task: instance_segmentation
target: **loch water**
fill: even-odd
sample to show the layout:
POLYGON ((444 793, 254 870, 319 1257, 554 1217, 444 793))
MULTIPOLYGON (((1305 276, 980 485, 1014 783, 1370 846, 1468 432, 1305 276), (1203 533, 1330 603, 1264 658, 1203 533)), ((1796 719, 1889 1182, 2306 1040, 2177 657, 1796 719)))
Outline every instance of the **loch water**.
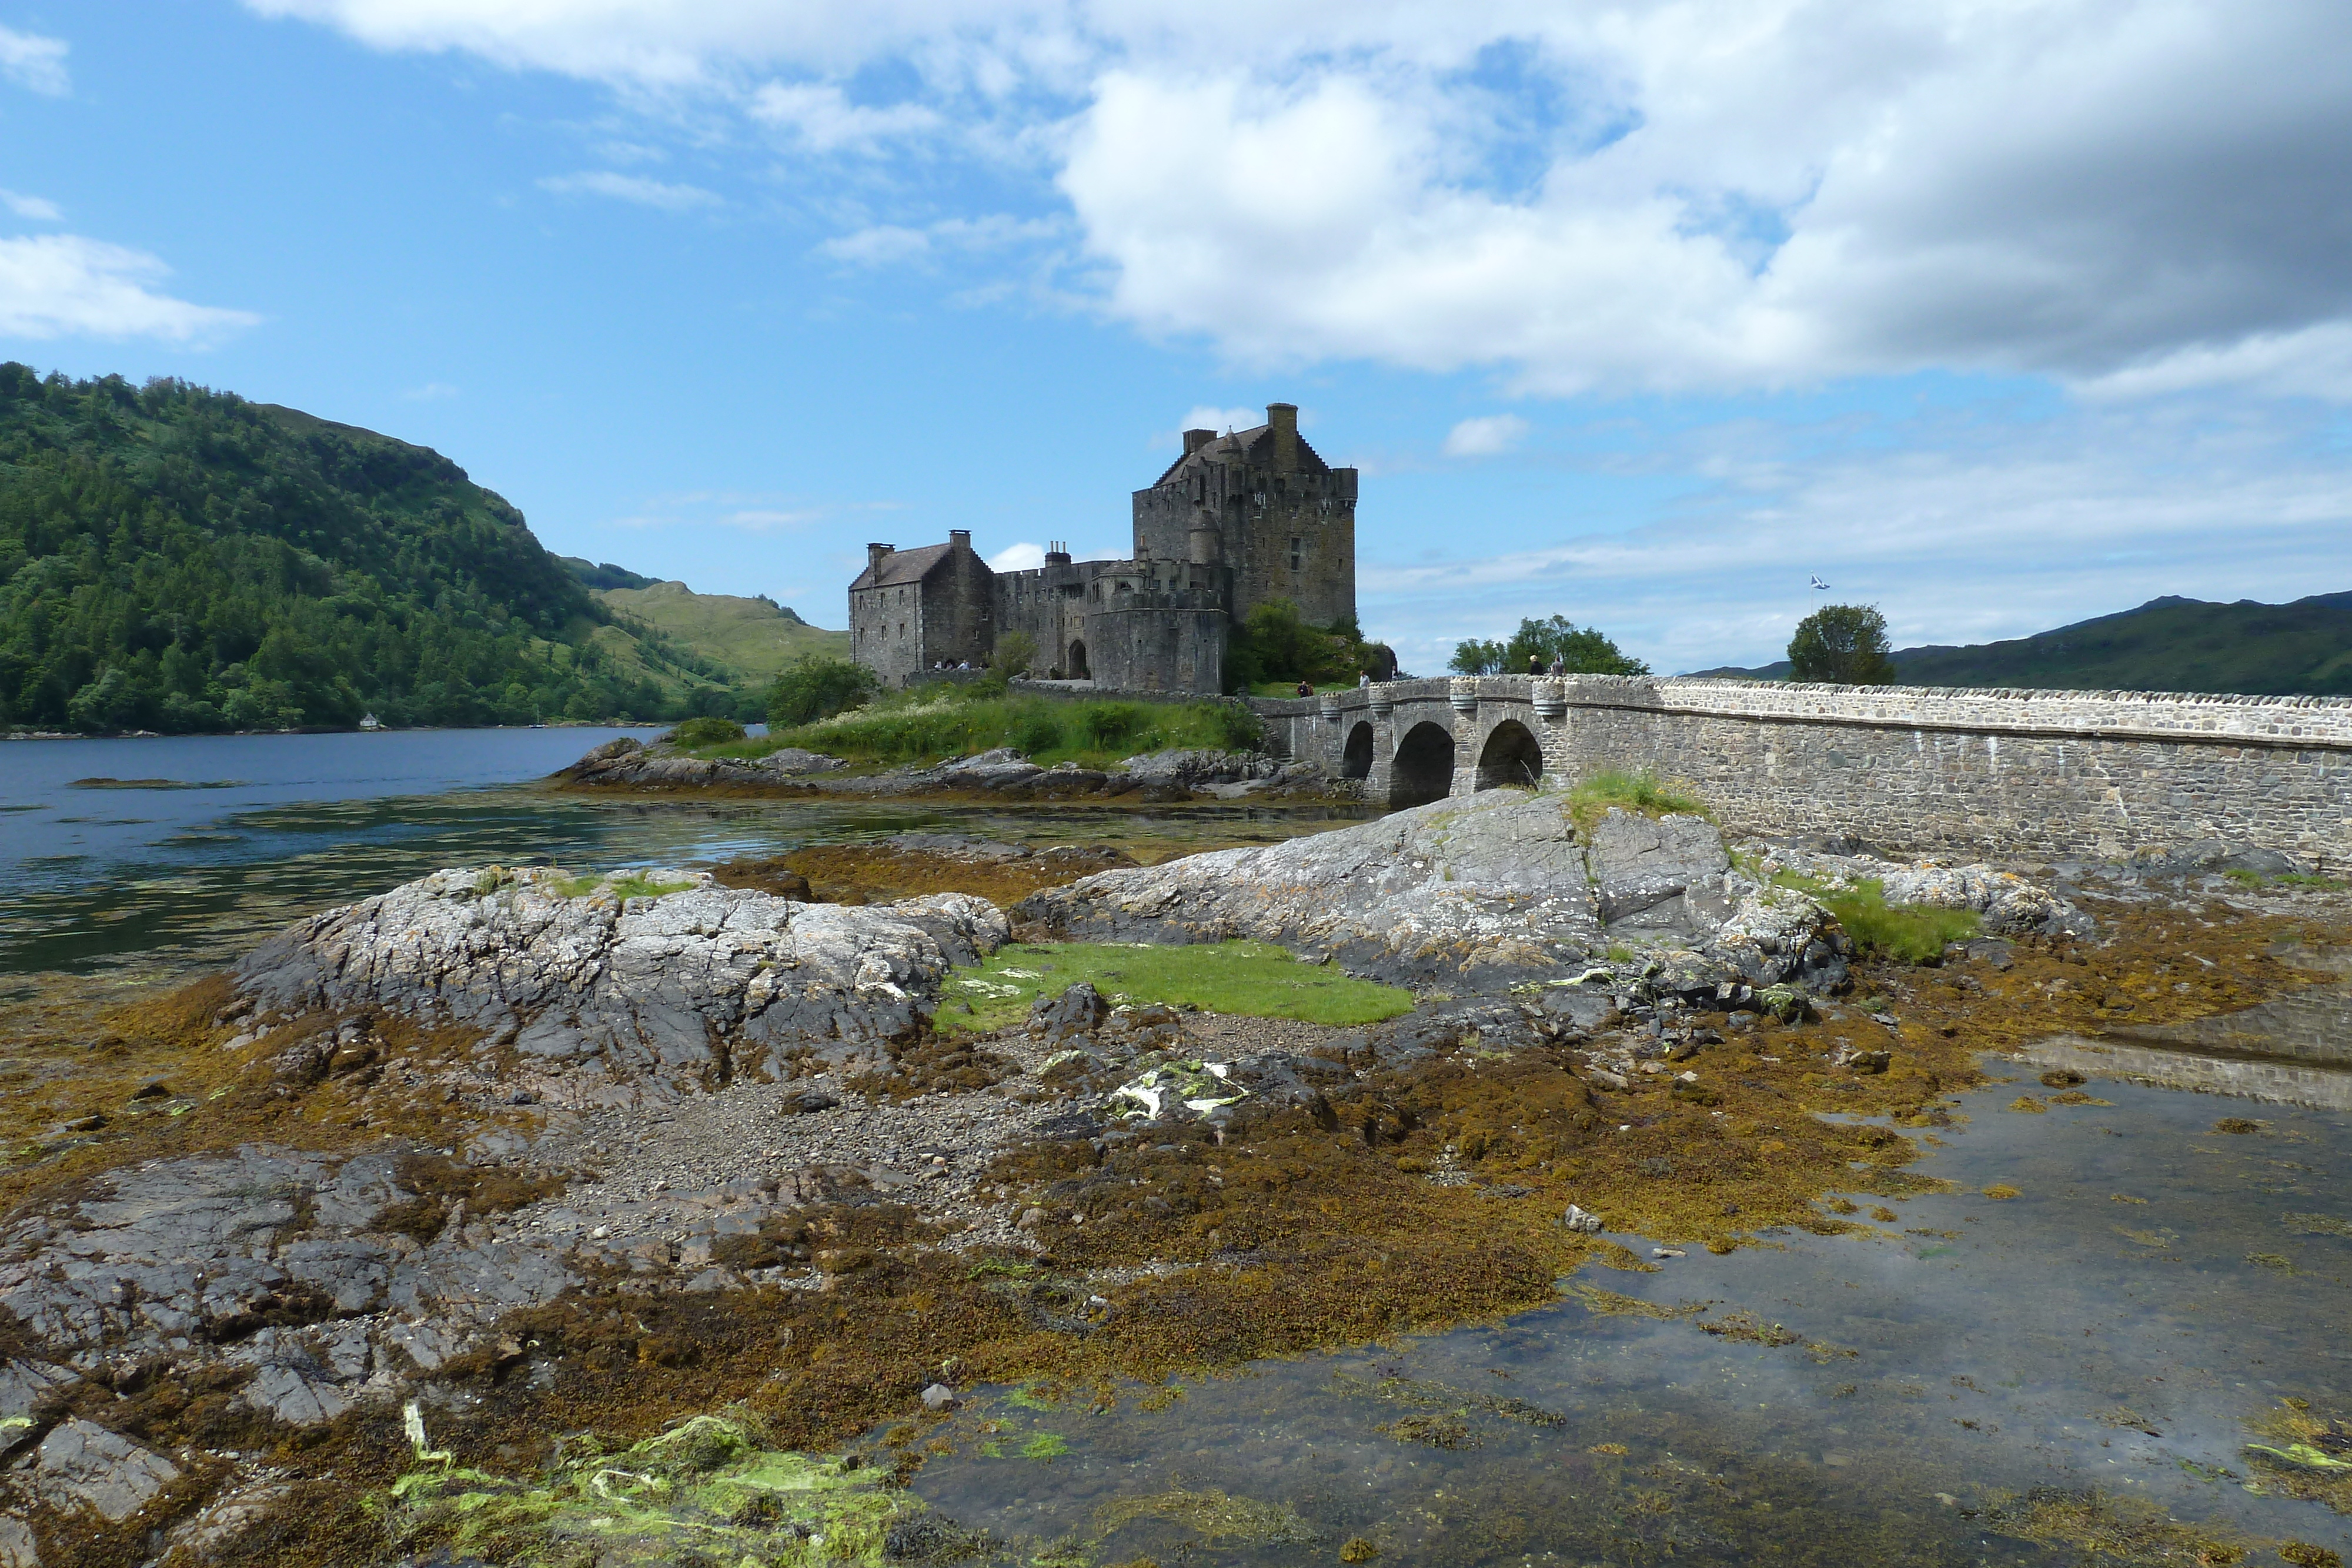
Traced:
POLYGON ((1083 1546, 1096 1561, 1271 1564, 1321 1560, 1360 1539, 1391 1563, 1492 1568, 1522 1563, 2198 1563, 2199 1541, 2295 1541, 2352 1553, 2352 1524, 2321 1504, 2279 1497, 2245 1450, 2254 1422, 2292 1396, 2320 1411, 2352 1412, 2352 1132, 2346 1114, 2093 1078, 2095 1104, 2007 1111, 2030 1080, 1970 1092, 1916 1172, 1953 1189, 1888 1202, 1900 1217, 1864 1237, 1781 1233, 1720 1258, 1695 1247, 1643 1273, 1587 1267, 1574 1281, 1688 1315, 1656 1318, 1564 1300, 1506 1322, 1362 1351, 1264 1364, 1167 1393, 1129 1387, 1108 1413, 992 1388, 957 1414, 953 1452, 929 1459, 914 1484, 946 1514, 1016 1547, 1010 1559, 1083 1546), (2228 1115, 2260 1123, 2252 1134, 2212 1131, 2228 1115), (2079 1542, 2102 1530, 2113 1544, 2094 1560, 2079 1542), (2164 1514, 2191 1528, 2173 1538, 2148 1523, 2164 1514))
POLYGON ((31 741, 0 744, 0 873, 12 895, 0 903, 0 999, 9 995, 8 976, 106 974, 130 981, 172 977, 220 966, 299 917, 452 865, 553 863, 583 873, 778 854, 808 843, 857 841, 905 831, 958 832, 1019 842, 1115 842, 1150 858, 1192 847, 1273 841, 1336 822, 1328 808, 1239 802, 1154 808, 1087 803, 1009 808, 814 797, 768 800, 593 794, 551 789, 545 778, 607 739, 657 731, 564 727, 31 741))

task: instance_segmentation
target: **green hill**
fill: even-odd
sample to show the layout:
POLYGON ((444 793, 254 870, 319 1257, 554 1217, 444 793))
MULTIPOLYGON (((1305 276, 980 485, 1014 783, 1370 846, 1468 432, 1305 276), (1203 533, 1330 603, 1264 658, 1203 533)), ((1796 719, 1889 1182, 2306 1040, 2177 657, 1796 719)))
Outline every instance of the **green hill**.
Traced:
POLYGON ((748 682, 765 685, 793 661, 809 654, 845 659, 850 655, 849 633, 811 627, 792 610, 765 598, 695 593, 682 582, 641 580, 638 586, 601 589, 594 595, 624 624, 634 622, 661 633, 748 682))
MULTIPOLYGON (((2166 595, 2136 608, 2019 639, 1968 646, 1925 646, 1895 651, 1891 656, 1902 684, 1923 685, 2174 691, 2273 695, 2352 695, 2352 592, 2338 592, 2273 606, 2245 600, 2225 604, 2166 595)), ((1697 674, 1785 680, 1790 667, 1785 661, 1756 669, 1720 668, 1697 674)))
POLYGON ((390 725, 446 725, 669 717, 742 707, 732 674, 662 635, 619 621, 533 537, 518 510, 436 453, 370 432, 169 380, 134 387, 118 376, 79 382, 0 363, 0 727, 168 732, 348 726, 371 710, 390 725))

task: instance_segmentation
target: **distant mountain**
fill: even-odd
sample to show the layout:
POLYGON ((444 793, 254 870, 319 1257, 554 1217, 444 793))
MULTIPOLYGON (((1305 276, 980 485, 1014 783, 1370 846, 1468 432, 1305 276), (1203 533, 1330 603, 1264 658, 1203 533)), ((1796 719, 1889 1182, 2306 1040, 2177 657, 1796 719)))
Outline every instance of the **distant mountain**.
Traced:
POLYGON ((851 641, 846 631, 826 631, 808 625, 795 612, 767 598, 695 593, 682 582, 640 580, 641 586, 600 590, 595 597, 622 621, 650 627, 703 658, 731 670, 740 680, 764 684, 798 658, 813 655, 848 659, 851 641))
POLYGON ((370 711, 392 725, 522 723, 541 719, 667 718, 757 706, 731 672, 613 613, 533 537, 518 510, 436 452, 353 427, 173 381, 72 380, 0 363, 0 727, 179 731, 351 726, 370 711))
MULTIPOLYGON (((2352 592, 2337 592, 2273 606, 2251 601, 2220 603, 2165 595, 2133 609, 2017 639, 1968 646, 1930 645, 1896 651, 1891 656, 1903 684, 1923 685, 2147 690, 2264 695, 2352 695, 2352 592)), ((1694 674, 1785 681, 1790 665, 1784 661, 1754 669, 1722 667, 1694 674)))

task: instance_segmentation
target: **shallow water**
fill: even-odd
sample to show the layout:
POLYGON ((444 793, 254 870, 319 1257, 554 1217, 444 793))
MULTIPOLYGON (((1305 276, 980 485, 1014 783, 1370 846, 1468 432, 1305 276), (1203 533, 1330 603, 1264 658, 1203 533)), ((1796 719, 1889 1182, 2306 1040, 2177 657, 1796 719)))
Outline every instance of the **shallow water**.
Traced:
POLYGON ((621 731, 566 728, 23 742, 0 745, 0 872, 13 895, 0 904, 0 975, 133 973, 162 977, 223 964, 303 914, 382 891, 445 865, 551 862, 583 871, 716 860, 917 830, 958 831, 1027 842, 1108 841, 1157 849, 1278 840, 1333 823, 1328 808, 1212 803, 1147 809, 1102 805, 987 807, 886 802, 593 796, 551 791, 538 781, 621 731), (221 787, 76 789, 91 777, 221 787))
POLYGON ((2030 1081, 1968 1094, 1962 1122, 1916 1169, 1958 1189, 1893 1203, 1901 1218, 1872 1238, 1784 1235, 1724 1258, 1696 1249, 1646 1274, 1588 1269, 1580 1280, 1656 1304, 1717 1302, 1700 1320, 1598 1314, 1576 1301, 1370 1354, 1304 1358, 1192 1386, 1168 1409, 1143 1411, 1131 1389, 1110 1414, 1023 1409, 995 1390, 956 1416, 957 1451, 929 1461, 916 1489, 960 1521, 1017 1542, 1087 1542, 1099 1562, 1295 1563, 1364 1536, 1390 1561, 1466 1565, 1527 1563, 2034 1563, 2080 1560, 1990 1528, 2001 1495, 2047 1486, 2140 1500, 2218 1529, 2352 1549, 2348 1522, 2318 1505, 2247 1492, 2246 1422, 2290 1394, 2328 1411, 2352 1405, 2352 1238, 2310 1232, 2305 1215, 2352 1219, 2352 1153, 2346 1115, 2095 1080, 2087 1087, 2113 1105, 2005 1111, 2030 1081), (1214 1492, 1290 1510, 1292 1540, 1245 1540, 1268 1516, 1236 1522, 1196 1494, 1214 1492), (1458 1420, 1467 1448, 1436 1448, 1379 1430, 1411 1416, 1458 1420), (1738 1309, 1793 1333, 1778 1349, 1702 1331, 1738 1309), (2251 1136, 2210 1134, 2218 1116, 2252 1113, 2265 1124, 2251 1136), (1057 1458, 1020 1457, 1040 1432, 1068 1444, 1057 1458), (2002 1202, 1979 1194, 1998 1183, 2022 1192, 2002 1202))

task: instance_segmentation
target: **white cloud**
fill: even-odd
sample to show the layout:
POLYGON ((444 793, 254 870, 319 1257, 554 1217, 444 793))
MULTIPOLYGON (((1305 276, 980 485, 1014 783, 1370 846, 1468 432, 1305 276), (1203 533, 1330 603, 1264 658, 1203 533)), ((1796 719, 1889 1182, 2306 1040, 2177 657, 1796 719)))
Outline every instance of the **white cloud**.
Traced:
POLYGON ((0 77, 35 92, 49 96, 66 96, 71 88, 65 62, 70 46, 61 39, 18 32, 0 25, 0 77))
MULTIPOLYGON (((1246 50, 1172 0, 880 0, 856 6, 678 0, 246 0, 257 11, 326 22, 382 48, 453 50, 731 108, 819 152, 978 160, 993 174, 1049 178, 1082 238, 1086 284, 1110 314, 1151 333, 1198 338, 1252 365, 1366 361, 1435 371, 1491 368, 1521 391, 1762 388, 1917 369, 2038 372, 2109 392, 2209 384, 2330 389, 2342 378, 2271 350, 2352 322, 2352 271, 2342 265, 2352 183, 2352 12, 2335 0, 2227 8, 2189 0, 1933 0, 1895 8, 1827 0, 1470 0, 1444 7, 1273 0, 1252 10, 1246 50), (889 104, 855 103, 840 85, 865 72, 905 85, 889 104)), ((938 234, 881 210, 882 227, 843 240, 844 258, 917 258, 939 246, 938 234)), ((878 167, 868 210, 903 197, 906 170, 878 167)))
POLYGON ((888 224, 871 225, 824 242, 817 247, 821 255, 853 265, 875 267, 929 259, 937 255, 989 251, 1057 238, 1064 226, 1051 220, 1025 220, 1001 214, 972 219, 950 217, 919 228, 888 224))
POLYGON ((826 514, 821 509, 789 510, 771 508, 747 508, 722 514, 715 520, 726 526, 754 531, 769 531, 782 528, 795 528, 821 520, 826 514))
POLYGON ((1529 428, 1526 420, 1515 415, 1503 414, 1468 418, 1457 423, 1448 434, 1444 444, 1444 452, 1450 456, 1483 456, 1497 455, 1513 447, 1529 428))
POLYGON ((260 318, 244 311, 201 306, 156 292, 152 286, 170 275, 168 266, 147 253, 78 235, 56 235, 0 239, 0 336, 41 340, 79 335, 110 339, 145 337, 202 346, 258 323, 260 318))
POLYGON ((4 206, 16 216, 30 221, 53 223, 62 221, 63 213, 56 204, 43 198, 0 189, 0 206, 4 206))
POLYGON ((1024 540, 1012 545, 987 559, 987 565, 998 571, 1029 570, 1042 567, 1045 563, 1045 550, 1043 545, 1024 540))
POLYGON ((1528 548, 1464 559, 1397 559, 1367 538, 1359 590, 1367 631, 1395 640, 1412 669, 1436 670, 1460 637, 1506 635, 1522 617, 1559 614, 1599 627, 1663 672, 1779 659, 1796 621, 1822 598, 1807 589, 1811 572, 1832 583, 1835 601, 1878 603, 1899 646, 1979 642, 2028 634, 2174 593, 2211 600, 2281 601, 2352 587, 2342 542, 2352 536, 2352 475, 2315 439, 2333 424, 2322 413, 2305 420, 2205 423, 2168 405, 2090 406, 2061 419, 2004 426, 1964 411, 1824 455, 1814 448, 1819 432, 1724 423, 1686 430, 1643 464, 1702 480, 1703 489, 1627 532, 1574 535, 1532 513, 1514 523, 1528 548))
POLYGON ((420 386, 403 392, 400 395, 406 401, 422 402, 439 401, 459 396, 459 389, 452 384, 437 382, 430 382, 420 386))
POLYGON ((914 102, 873 108, 851 103, 836 85, 819 83, 787 84, 770 82, 753 91, 747 109, 752 119, 786 132, 814 152, 871 151, 885 141, 921 134, 939 128, 942 117, 933 110, 914 102))
POLYGON ((540 179, 540 187, 556 194, 589 194, 599 195, 674 213, 721 205, 724 198, 710 191, 692 185, 668 183, 608 171, 592 171, 540 179))

